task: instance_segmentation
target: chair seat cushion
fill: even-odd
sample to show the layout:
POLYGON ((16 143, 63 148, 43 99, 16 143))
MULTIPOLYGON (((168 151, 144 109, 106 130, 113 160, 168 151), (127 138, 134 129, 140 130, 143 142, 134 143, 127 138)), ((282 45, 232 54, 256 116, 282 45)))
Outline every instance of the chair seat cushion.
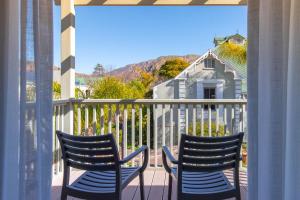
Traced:
MULTIPOLYGON (((70 185, 66 187, 68 187, 73 190, 79 190, 87 192, 98 193, 113 193, 115 192, 116 180, 116 175, 115 171, 86 171, 70 185)), ((121 168, 122 188, 126 187, 128 183, 136 177, 139 173, 140 167, 131 167, 125 168, 121 168)))
MULTIPOLYGON (((228 191, 235 189, 234 188, 222 171, 216 172, 197 172, 183 171, 182 174, 182 191, 183 193, 194 194, 204 194, 202 195, 213 193, 220 193, 228 191)), ((172 168, 172 172, 177 178, 177 170, 176 168, 172 168)))

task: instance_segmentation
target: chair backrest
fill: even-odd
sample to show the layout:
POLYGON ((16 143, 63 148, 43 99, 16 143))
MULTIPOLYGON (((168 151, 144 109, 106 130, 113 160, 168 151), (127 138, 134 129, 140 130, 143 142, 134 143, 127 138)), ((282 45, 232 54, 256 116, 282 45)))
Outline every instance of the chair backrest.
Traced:
POLYGON ((115 141, 112 134, 103 135, 99 136, 76 136, 70 135, 56 130, 56 133, 60 142, 62 151, 62 156, 66 165, 75 168, 84 170, 95 171, 110 171, 110 170, 119 172, 120 168, 119 163, 119 157, 118 152, 115 141))
POLYGON ((243 139, 243 132, 235 135, 230 136, 218 137, 202 137, 183 135, 181 136, 181 140, 179 154, 179 159, 178 173, 181 173, 181 171, 188 171, 209 172, 220 171, 233 168, 238 169, 239 165, 240 157, 240 151, 243 139))

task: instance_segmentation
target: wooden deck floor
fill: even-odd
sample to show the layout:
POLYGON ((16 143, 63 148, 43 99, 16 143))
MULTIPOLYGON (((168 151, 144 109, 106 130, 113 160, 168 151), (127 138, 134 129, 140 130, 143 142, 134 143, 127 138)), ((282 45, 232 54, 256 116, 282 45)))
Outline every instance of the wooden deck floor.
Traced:
MULTIPOLYGON (((168 191, 168 177, 166 173, 163 169, 150 169, 152 168, 146 170, 144 177, 145 185, 145 194, 148 200, 166 200, 168 191)), ((140 199, 139 184, 138 177, 131 182, 127 188, 123 190, 122 199, 125 200, 136 200, 140 199)), ((60 199, 60 195, 62 179, 62 175, 54 176, 52 184, 52 200, 56 200, 60 199)), ((240 178, 241 190, 242 200, 246 200, 247 192, 247 176, 245 172, 240 172, 240 178)), ((75 180, 79 176, 82 174, 82 171, 73 171, 71 174, 71 182, 75 180)), ((172 200, 176 200, 176 184, 174 180, 173 185, 173 195, 172 200)), ((231 181, 232 179, 229 172, 228 177, 231 181)), ((74 200, 77 198, 67 198, 74 200)))

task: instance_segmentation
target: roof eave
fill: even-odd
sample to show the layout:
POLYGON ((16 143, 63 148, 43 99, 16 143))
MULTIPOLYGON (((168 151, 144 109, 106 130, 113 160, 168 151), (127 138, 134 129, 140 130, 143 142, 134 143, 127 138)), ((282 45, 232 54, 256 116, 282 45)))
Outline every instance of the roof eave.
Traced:
MULTIPOLYGON (((247 0, 208 0, 204 1, 186 0, 134 0, 74 0, 75 6, 240 6, 247 5, 247 0)), ((61 0, 54 0, 56 6, 61 4, 61 0)))

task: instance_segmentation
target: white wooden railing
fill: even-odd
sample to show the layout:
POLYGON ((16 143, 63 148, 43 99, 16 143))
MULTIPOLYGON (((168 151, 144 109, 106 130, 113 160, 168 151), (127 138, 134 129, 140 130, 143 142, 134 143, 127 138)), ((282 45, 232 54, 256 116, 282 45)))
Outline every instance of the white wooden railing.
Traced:
MULTIPOLYGON (((247 101, 240 99, 220 99, 216 100, 200 99, 128 99, 124 100, 118 99, 65 99, 63 100, 55 100, 53 103, 53 158, 54 162, 53 169, 55 174, 62 170, 62 165, 60 149, 55 133, 55 129, 65 131, 68 121, 64 121, 65 108, 67 104, 70 107, 74 117, 72 130, 74 135, 97 135, 109 133, 113 133, 120 151, 120 156, 124 157, 138 147, 142 145, 147 145, 151 148, 149 167, 157 167, 161 166, 161 146, 168 145, 173 153, 177 154, 177 148, 181 134, 186 134, 206 136, 227 135, 234 134, 241 131, 247 133, 246 121, 247 101)), ((137 164, 141 159, 132 161, 131 165, 137 164)))

